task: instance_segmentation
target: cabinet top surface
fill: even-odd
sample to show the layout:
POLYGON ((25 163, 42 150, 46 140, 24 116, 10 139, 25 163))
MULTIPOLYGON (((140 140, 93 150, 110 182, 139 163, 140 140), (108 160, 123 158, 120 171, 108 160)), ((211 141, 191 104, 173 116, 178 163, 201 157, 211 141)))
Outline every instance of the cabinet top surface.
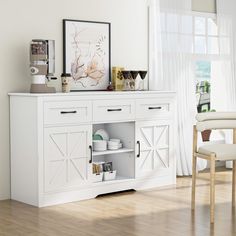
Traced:
POLYGON ((9 96, 14 96, 33 97, 46 97, 65 96, 81 96, 100 95, 138 95, 157 94, 175 94, 175 92, 173 91, 80 91, 82 92, 77 92, 63 93, 59 92, 55 93, 34 93, 8 93, 9 96))

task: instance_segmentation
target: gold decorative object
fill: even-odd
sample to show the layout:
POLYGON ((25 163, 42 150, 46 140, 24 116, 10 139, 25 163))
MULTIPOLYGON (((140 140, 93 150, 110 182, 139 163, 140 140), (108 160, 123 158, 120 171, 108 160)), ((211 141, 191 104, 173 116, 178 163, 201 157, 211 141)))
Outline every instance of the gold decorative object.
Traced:
POLYGON ((122 67, 112 67, 112 85, 114 90, 117 91, 122 91, 124 88, 124 78, 121 72, 121 71, 125 69, 122 67))

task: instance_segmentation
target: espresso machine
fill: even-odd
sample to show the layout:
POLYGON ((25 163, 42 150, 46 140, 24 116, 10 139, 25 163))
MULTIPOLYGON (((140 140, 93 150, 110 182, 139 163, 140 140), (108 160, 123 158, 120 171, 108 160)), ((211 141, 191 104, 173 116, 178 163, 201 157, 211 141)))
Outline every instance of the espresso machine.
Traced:
POLYGON ((33 93, 55 93, 56 91, 54 87, 48 87, 46 82, 52 79, 58 79, 54 77, 53 76, 55 72, 55 41, 53 40, 49 40, 33 39, 30 44, 30 69, 32 80, 32 82, 30 92, 33 93))

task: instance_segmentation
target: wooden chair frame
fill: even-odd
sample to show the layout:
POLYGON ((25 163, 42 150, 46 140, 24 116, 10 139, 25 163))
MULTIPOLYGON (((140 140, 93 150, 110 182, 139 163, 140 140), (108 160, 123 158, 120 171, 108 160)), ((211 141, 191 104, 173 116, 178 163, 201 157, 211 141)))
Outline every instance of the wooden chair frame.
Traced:
MULTIPOLYGON (((210 161, 210 223, 214 223, 215 200, 215 167, 216 157, 215 153, 211 153, 208 157, 208 155, 204 155, 197 152, 197 146, 198 132, 195 125, 193 128, 193 146, 192 167, 192 192, 191 207, 194 212, 195 208, 195 204, 196 182, 197 169, 196 171, 197 158, 201 158, 210 161)), ((232 178, 232 207, 235 207, 235 195, 236 185, 236 160, 231 160, 233 161, 232 178)), ((233 144, 236 144, 236 129, 233 129, 233 144)))

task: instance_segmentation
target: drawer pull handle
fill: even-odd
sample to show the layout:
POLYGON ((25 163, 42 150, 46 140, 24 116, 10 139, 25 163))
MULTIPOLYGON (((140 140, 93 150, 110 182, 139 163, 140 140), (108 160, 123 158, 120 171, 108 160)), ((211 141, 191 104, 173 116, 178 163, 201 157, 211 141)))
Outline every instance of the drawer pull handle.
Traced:
POLYGON ((141 148, 140 141, 137 141, 138 147, 138 151, 137 158, 140 158, 140 152, 141 148))
POLYGON ((121 108, 117 109, 107 109, 108 113, 109 112, 122 111, 122 109, 121 108))
POLYGON ((163 108, 159 106, 160 107, 150 107, 147 109, 152 110, 159 110, 163 108))
POLYGON ((64 114, 76 114, 78 112, 76 111, 62 111, 59 113, 64 114))
POLYGON ((90 158, 89 163, 92 163, 93 162, 93 158, 92 154, 93 150, 91 145, 89 145, 90 153, 90 158))

